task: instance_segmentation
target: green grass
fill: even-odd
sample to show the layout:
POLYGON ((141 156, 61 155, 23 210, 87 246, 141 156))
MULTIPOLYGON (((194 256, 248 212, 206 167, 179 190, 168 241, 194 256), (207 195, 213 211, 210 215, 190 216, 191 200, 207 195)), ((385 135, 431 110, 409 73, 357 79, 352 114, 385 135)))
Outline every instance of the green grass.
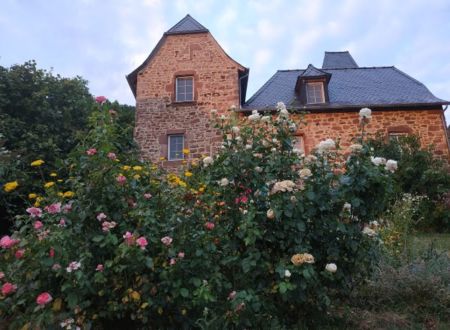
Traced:
POLYGON ((409 248, 412 256, 418 256, 429 250, 431 246, 440 252, 446 252, 450 254, 450 233, 419 233, 411 237, 409 244, 409 248))

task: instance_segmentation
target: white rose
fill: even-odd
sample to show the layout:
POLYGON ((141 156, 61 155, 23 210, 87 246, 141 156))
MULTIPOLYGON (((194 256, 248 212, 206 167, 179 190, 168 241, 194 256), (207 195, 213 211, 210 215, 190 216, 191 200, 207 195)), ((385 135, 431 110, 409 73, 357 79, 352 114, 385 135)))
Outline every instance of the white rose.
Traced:
POLYGON ((222 178, 219 183, 220 185, 220 186, 224 187, 228 185, 229 184, 229 180, 226 178, 222 178))
POLYGON ((252 145, 250 144, 246 144, 245 147, 246 150, 248 150, 252 149, 252 145))
POLYGON ((372 229, 367 226, 365 226, 362 232, 364 234, 370 237, 372 237, 376 236, 376 232, 372 229))
POLYGON ((253 110, 252 113, 253 114, 248 117, 248 118, 250 121, 255 122, 260 120, 261 116, 258 112, 257 110, 253 110))
POLYGON ((269 116, 263 116, 261 119, 262 122, 269 122, 271 117, 269 116))
POLYGON ((347 212, 351 212, 351 209, 352 207, 350 203, 346 202, 345 204, 344 202, 343 209, 343 210, 347 212))
POLYGON ((328 263, 330 264, 327 264, 325 268, 326 270, 327 271, 331 273, 335 273, 337 271, 337 267, 336 264, 332 263, 328 263))
POLYGON ((224 115, 221 115, 220 118, 221 120, 225 120, 228 118, 224 115))
POLYGON ((392 173, 394 173, 398 168, 398 166, 397 161, 393 160, 390 159, 389 161, 388 159, 385 165, 385 169, 391 172, 392 173))
POLYGON ((297 128, 296 124, 295 123, 291 123, 289 126, 289 131, 293 133, 294 132, 296 132, 297 128))
POLYGON ((285 270, 284 276, 287 278, 290 278, 291 276, 291 272, 289 270, 285 270))
POLYGON ((263 169, 261 167, 257 166, 256 165, 255 170, 257 173, 262 173, 263 171, 263 169))
POLYGON ((278 102, 276 106, 277 110, 279 111, 286 110, 286 107, 284 103, 282 102, 278 102))
POLYGON ((211 165, 213 162, 214 161, 212 157, 208 156, 203 159, 203 163, 205 167, 211 165))
POLYGON ((304 168, 299 171, 299 176, 303 179, 310 177, 312 174, 311 170, 307 168, 304 168))
POLYGON ((267 212, 267 218, 271 220, 275 218, 275 214, 273 210, 271 209, 270 208, 267 212))
POLYGON ((362 108, 359 112, 360 119, 371 119, 371 113, 372 113, 371 109, 367 108, 362 108))
POLYGON ((321 154, 335 148, 335 142, 331 139, 327 139, 325 140, 320 142, 316 147, 319 154, 321 154))
POLYGON ((360 144, 351 144, 349 148, 351 152, 356 153, 360 152, 363 148, 364 147, 360 144))
POLYGON ((231 130, 232 130, 233 133, 238 134, 240 132, 240 128, 236 126, 233 126, 231 130))
POLYGON ((378 166, 384 164, 386 164, 386 159, 382 157, 371 157, 371 161, 374 165, 378 166))

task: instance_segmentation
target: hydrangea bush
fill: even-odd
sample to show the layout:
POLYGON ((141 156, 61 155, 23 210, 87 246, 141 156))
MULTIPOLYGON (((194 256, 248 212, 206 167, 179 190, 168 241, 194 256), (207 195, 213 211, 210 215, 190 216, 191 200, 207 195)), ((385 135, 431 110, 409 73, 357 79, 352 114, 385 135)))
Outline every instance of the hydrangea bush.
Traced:
MULTIPOLYGON (((206 157, 188 162, 177 173, 167 173, 155 164, 142 163, 119 154, 115 144, 114 116, 101 99, 99 109, 91 118, 92 130, 66 163, 67 179, 46 186, 47 194, 34 201, 17 219, 14 234, 1 238, 0 271, 1 290, 0 311, 12 328, 109 328, 112 324, 138 328, 194 327, 199 328, 279 328, 318 324, 329 306, 348 293, 357 281, 364 278, 376 260, 378 243, 376 227, 372 221, 386 208, 391 185, 390 173, 396 169, 393 162, 373 159, 362 138, 347 150, 343 150, 331 139, 325 140, 307 157, 293 147, 292 134, 302 122, 294 122, 284 105, 280 103, 276 114, 263 116, 257 112, 244 119, 232 115, 218 117, 212 112, 212 118, 223 133, 224 144, 215 157, 206 157)), ((371 119, 368 109, 361 112, 361 128, 371 119)), ((14 189, 12 183, 4 189, 14 189)))

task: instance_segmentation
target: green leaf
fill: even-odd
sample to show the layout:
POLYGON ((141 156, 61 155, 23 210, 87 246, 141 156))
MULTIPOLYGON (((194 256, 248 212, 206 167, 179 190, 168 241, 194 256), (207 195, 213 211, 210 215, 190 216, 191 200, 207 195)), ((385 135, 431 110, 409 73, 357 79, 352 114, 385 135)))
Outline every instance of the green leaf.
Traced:
POLYGON ((189 292, 188 289, 184 288, 181 288, 180 291, 180 295, 185 298, 187 298, 189 296, 189 292))

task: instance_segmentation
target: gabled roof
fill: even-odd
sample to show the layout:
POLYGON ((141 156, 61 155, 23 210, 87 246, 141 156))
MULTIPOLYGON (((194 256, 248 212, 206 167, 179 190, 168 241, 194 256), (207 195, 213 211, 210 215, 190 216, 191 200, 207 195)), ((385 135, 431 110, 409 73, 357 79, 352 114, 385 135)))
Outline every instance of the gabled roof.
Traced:
POLYGON ((188 14, 184 17, 184 18, 167 31, 165 32, 166 36, 168 34, 178 34, 193 33, 197 33, 208 32, 208 29, 207 29, 197 21, 188 14))
POLYGON ((351 55, 348 51, 332 52, 327 52, 326 50, 322 66, 322 69, 345 68, 358 68, 357 64, 351 55))
MULTIPOLYGON (((145 61, 129 74, 126 77, 129 85, 135 97, 136 97, 137 80, 137 76, 140 71, 147 66, 147 65, 157 53, 164 43, 167 36, 183 34, 204 33, 209 33, 209 30, 202 25, 188 14, 184 18, 167 31, 164 34, 150 54, 145 60, 145 61)), ((227 57, 238 65, 239 69, 239 78, 241 98, 242 105, 245 101, 247 86, 249 69, 243 66, 227 55, 213 37, 214 41, 227 57)))
POLYGON ((322 69, 321 71, 332 74, 328 86, 329 104, 299 106, 295 89, 298 77, 305 73, 305 70, 278 70, 246 103, 243 109, 265 109, 270 110, 275 108, 278 101, 284 102, 287 106, 304 109, 330 109, 360 107, 390 107, 394 106, 441 105, 450 104, 450 102, 437 98, 421 83, 391 65, 391 67, 368 67, 337 69, 322 69))
POLYGON ((311 64, 309 64, 306 70, 305 70, 298 76, 302 78, 315 77, 329 76, 330 74, 326 72, 316 68, 311 64))

